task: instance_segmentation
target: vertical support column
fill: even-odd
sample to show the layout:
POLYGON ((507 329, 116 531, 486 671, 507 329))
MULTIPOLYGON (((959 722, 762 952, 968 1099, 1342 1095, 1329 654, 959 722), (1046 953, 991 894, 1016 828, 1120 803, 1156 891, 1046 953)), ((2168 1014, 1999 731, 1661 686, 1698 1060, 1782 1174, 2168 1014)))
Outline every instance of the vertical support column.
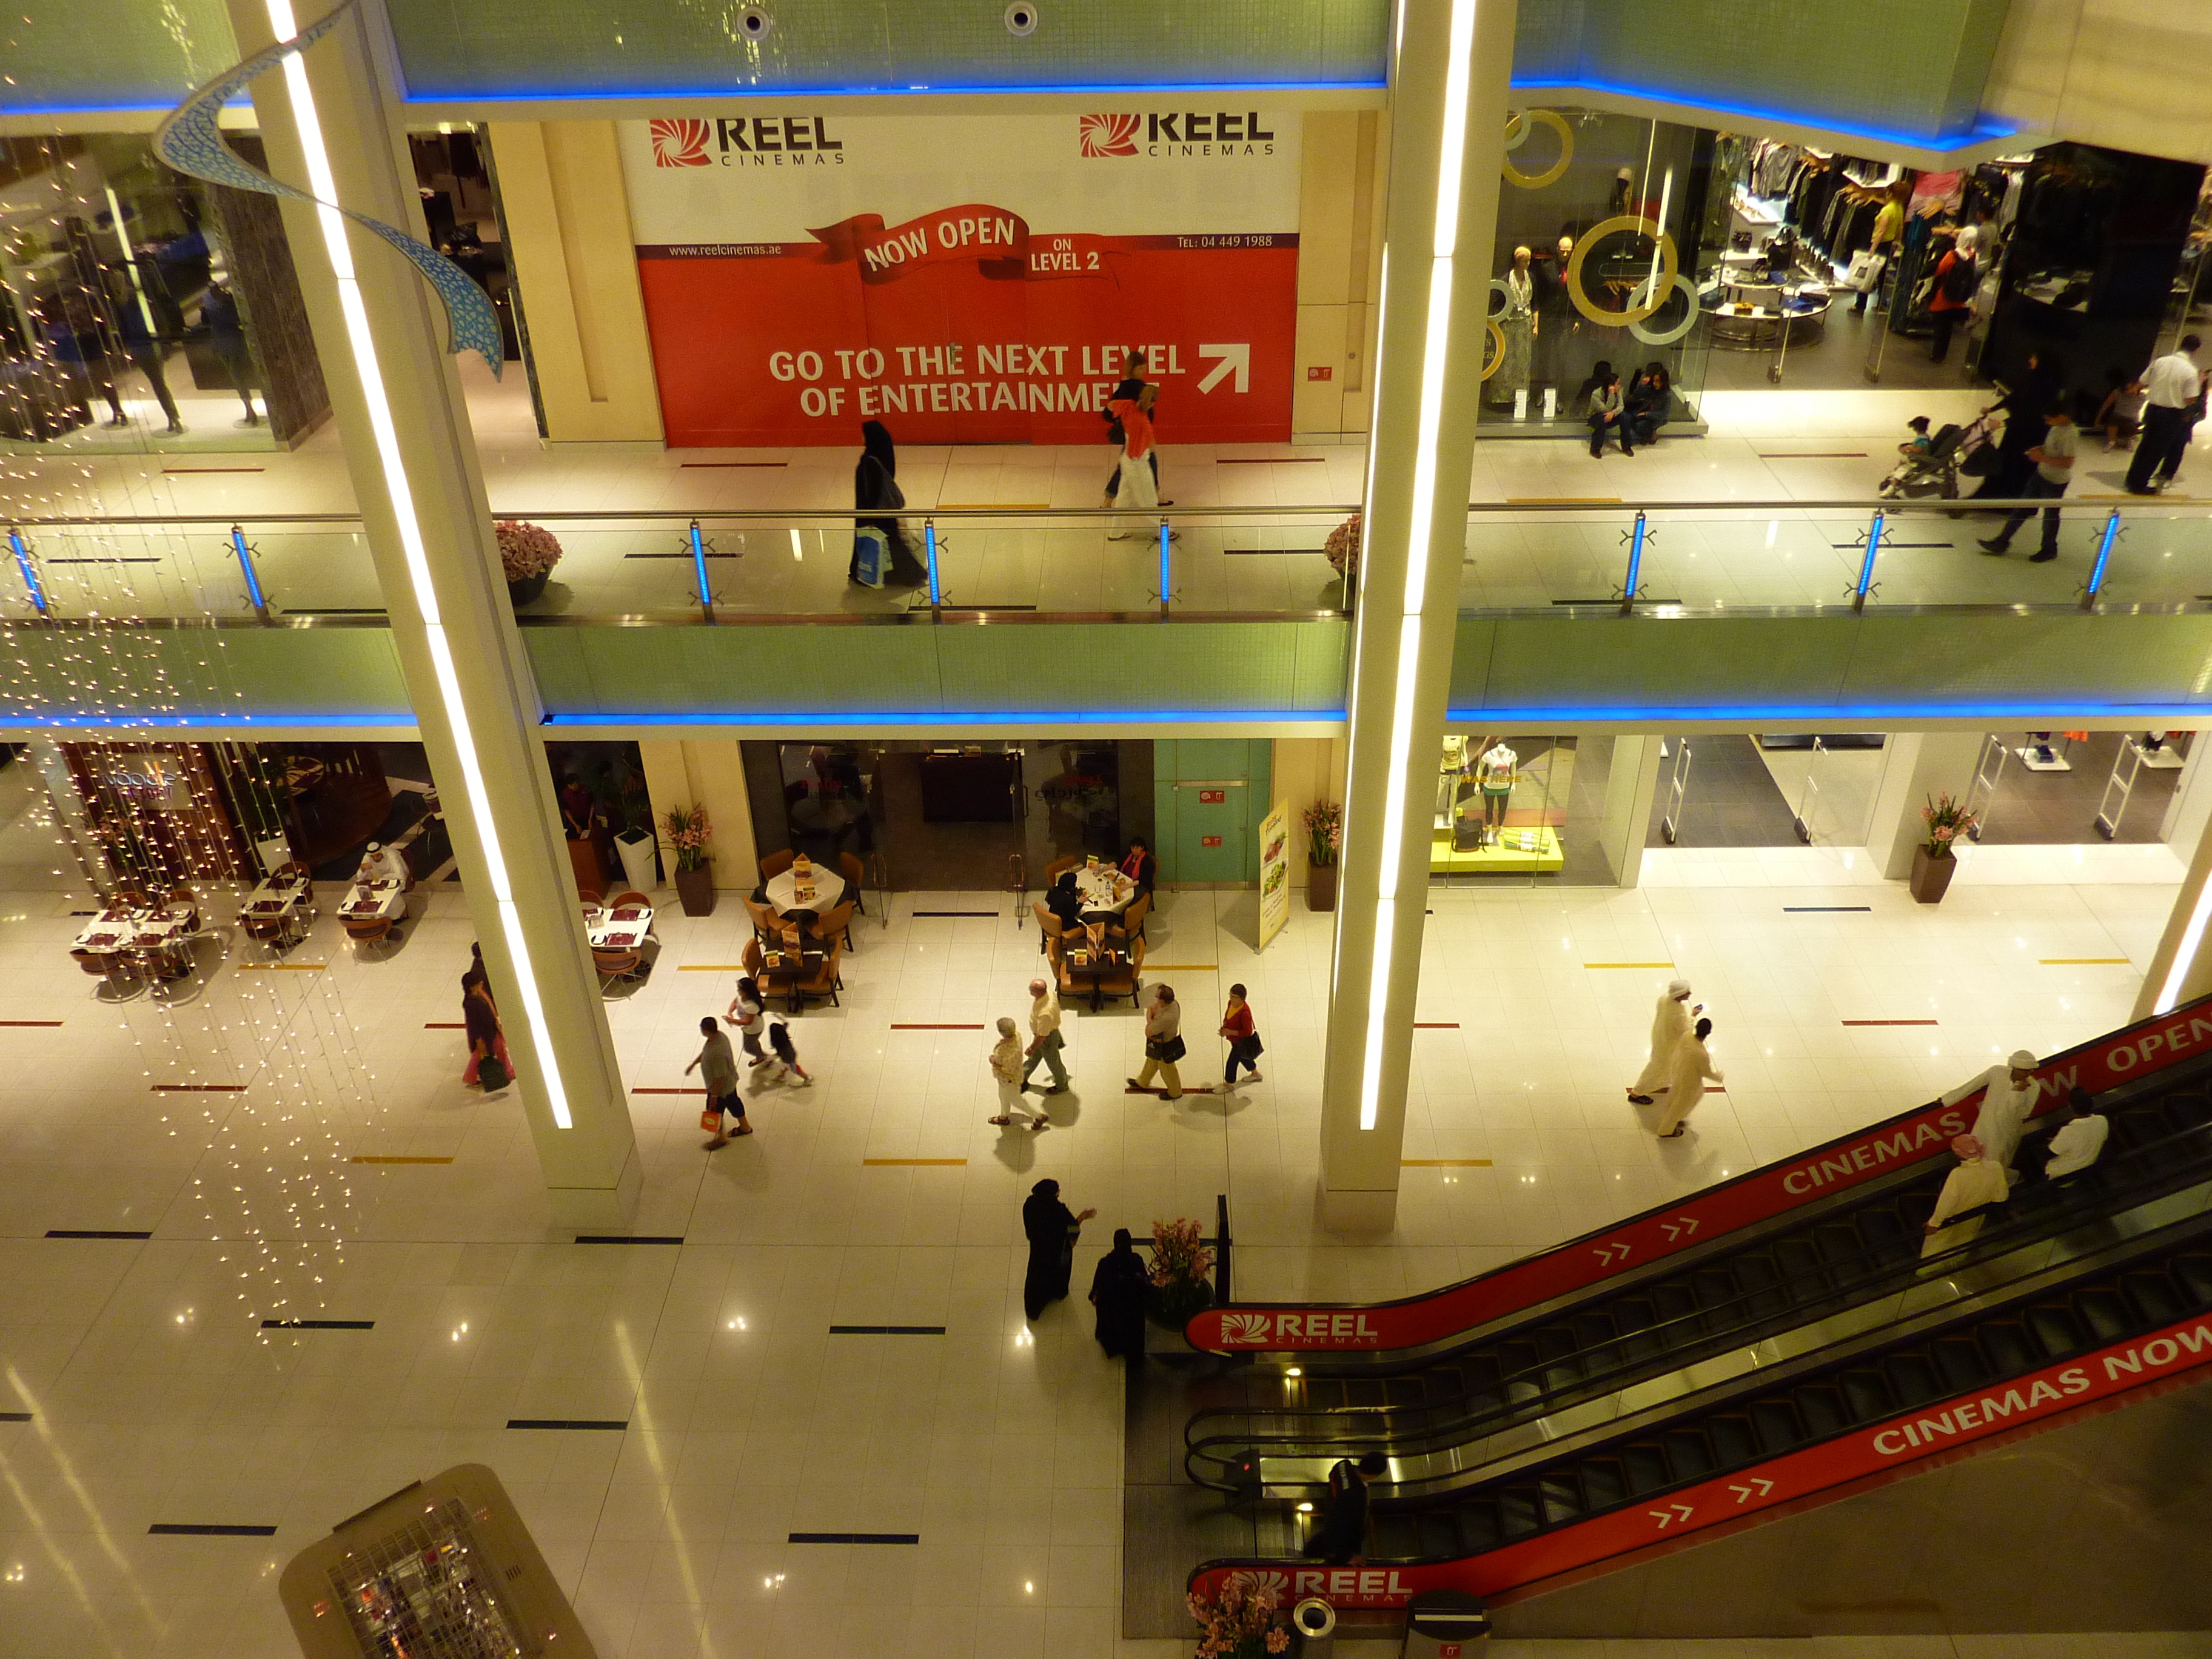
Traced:
POLYGON ((1893 733, 1886 747, 1867 842, 1868 856, 1887 879, 1902 879, 1911 875, 1914 850, 1925 832, 1920 810, 1929 798, 1947 791, 1963 800, 1972 778, 1984 734, 1975 731, 1893 733))
POLYGON ((2212 788, 2204 780, 2212 771, 2204 763, 2212 743, 2200 731, 2193 742, 2188 765, 2179 783, 2165 832, 2177 854, 2189 850, 2190 863, 2174 905, 2141 984, 2132 1017, 2147 1018, 2212 989, 2212 950, 2206 950, 2203 939, 2212 918, 2212 823, 2205 814, 2206 797, 2212 788))
POLYGON ((1399 0, 1392 64, 1390 182, 1382 255, 1382 317, 1350 692, 1350 757, 1323 1089, 1321 1155, 1323 1221, 1333 1227, 1387 1228, 1395 1216, 1429 860, 1433 779, 1452 659, 1515 25, 1515 0, 1399 0))
POLYGON ((1638 886, 1661 769, 1662 738, 1657 734, 1616 737, 1600 818, 1603 853, 1616 884, 1626 889, 1638 886))
MULTIPOLYGON (((583 934, 541 739, 542 709, 503 590, 489 514, 458 375, 446 351, 444 319, 425 283, 393 250, 333 213, 288 201, 283 216, 410 695, 441 798, 556 1218, 569 1224, 620 1226, 640 1188, 640 1167, 608 1023, 583 934)), ((422 234, 404 129, 392 114, 390 44, 380 0, 365 0, 326 37, 252 88, 273 173, 318 196, 422 234)), ((228 0, 241 53, 259 51, 320 14, 295 15, 291 0, 228 0)))

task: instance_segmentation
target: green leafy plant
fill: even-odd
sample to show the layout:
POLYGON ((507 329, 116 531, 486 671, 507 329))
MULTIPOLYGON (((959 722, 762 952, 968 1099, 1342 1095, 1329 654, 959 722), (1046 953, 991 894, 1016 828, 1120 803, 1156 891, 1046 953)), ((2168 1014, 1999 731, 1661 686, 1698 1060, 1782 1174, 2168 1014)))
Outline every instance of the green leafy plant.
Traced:
POLYGON ((1947 791, 1929 799, 1920 811, 1927 828, 1926 848, 1932 857, 1952 857, 1955 841, 1969 833, 1978 817, 1966 811, 1961 802, 1947 791))

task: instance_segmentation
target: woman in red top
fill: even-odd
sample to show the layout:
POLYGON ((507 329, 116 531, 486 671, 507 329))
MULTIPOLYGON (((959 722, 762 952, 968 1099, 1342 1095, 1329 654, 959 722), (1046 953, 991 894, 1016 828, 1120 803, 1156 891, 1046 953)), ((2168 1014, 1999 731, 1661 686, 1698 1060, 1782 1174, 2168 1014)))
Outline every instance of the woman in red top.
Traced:
POLYGON ((1246 988, 1240 982, 1231 986, 1229 999, 1219 1032, 1231 1044, 1224 1073, 1224 1087, 1235 1088, 1237 1073, 1240 1064, 1249 1071, 1250 1082, 1263 1080, 1255 1061, 1264 1048, 1256 1032, 1255 1023, 1246 1000, 1246 988))
POLYGON ((1976 255, 1979 230, 1969 224, 1958 232, 1954 249, 1943 256, 1936 266, 1929 309, 1934 329, 1930 359, 1937 363, 1946 360, 1954 325, 1967 317, 1979 278, 1976 255))

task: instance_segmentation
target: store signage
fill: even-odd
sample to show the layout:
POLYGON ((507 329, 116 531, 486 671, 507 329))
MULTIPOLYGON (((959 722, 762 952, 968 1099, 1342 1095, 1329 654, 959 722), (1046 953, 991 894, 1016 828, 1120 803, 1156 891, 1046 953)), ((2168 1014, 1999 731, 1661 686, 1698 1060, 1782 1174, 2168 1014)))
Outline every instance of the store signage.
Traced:
POLYGON ((1224 789, 1200 789, 1199 793, 1199 800, 1200 805, 1220 805, 1225 802, 1226 796, 1224 789))
POLYGON ((1306 372, 1306 378, 1309 382, 1325 382, 1333 380, 1333 366, 1309 366, 1306 372))
MULTIPOLYGON (((1252 1304, 1205 1310, 1188 1322, 1186 1338, 1196 1347, 1216 1352, 1401 1348, 1431 1343, 1772 1217, 1812 1198, 1852 1186, 1940 1152, 1972 1125, 1980 1097, 1978 1092, 1954 1106, 1931 1104, 1691 1195, 1680 1203, 1650 1212, 1486 1274, 1418 1297, 1356 1309, 1325 1304, 1252 1304), (1338 1323, 1356 1314, 1356 1326, 1338 1323)), ((2054 1107, 2075 1085, 2098 1094, 2128 1080, 2212 1051, 2212 996, 2047 1059, 2035 1073, 2049 1085, 2039 1093, 2038 1113, 2054 1107)))
POLYGON ((668 118, 619 124, 619 141, 665 428, 672 447, 858 446, 860 422, 881 419, 901 443, 1105 441, 1104 405, 1132 346, 1146 350, 1146 378, 1161 383, 1157 434, 1169 453, 1178 442, 1288 441, 1296 325, 1300 118, 1296 112, 850 117, 801 110, 738 118, 668 118))
POLYGON ((1207 848, 1218 848, 1222 843, 1222 837, 1218 835, 1201 836, 1201 847, 1207 848))
POLYGON ((1401 1607, 1413 1595, 1445 1589, 1491 1596, 1647 1549, 1843 1487, 1883 1482, 1915 1472, 1915 1465, 1996 1436, 2039 1432, 2085 1407, 2157 1386, 2212 1364, 2212 1318, 2179 1321, 2151 1334, 1904 1413, 1738 1472, 1665 1494, 1654 1503, 1618 1509, 1576 1525, 1474 1556, 1384 1569, 1284 1567, 1274 1564, 1209 1563, 1193 1575, 1189 1589, 1211 1592, 1237 1574, 1247 1575, 1285 1600, 1319 1595, 1338 1609, 1401 1607))
POLYGON ((1287 803, 1277 801, 1261 823, 1260 836, 1260 921, 1259 948, 1264 950, 1272 938, 1287 924, 1290 905, 1288 878, 1287 803))

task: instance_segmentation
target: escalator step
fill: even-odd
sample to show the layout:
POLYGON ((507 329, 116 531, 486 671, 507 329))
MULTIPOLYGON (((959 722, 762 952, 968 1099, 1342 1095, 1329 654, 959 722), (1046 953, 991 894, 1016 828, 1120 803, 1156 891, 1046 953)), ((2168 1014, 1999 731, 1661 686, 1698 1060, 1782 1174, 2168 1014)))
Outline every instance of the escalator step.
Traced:
POLYGON ((1790 1305, 1790 1297, 1783 1288, 1785 1273, 1776 1256, 1765 1251, 1740 1253, 1731 1261, 1739 1286, 1738 1296, 1728 1304, 1723 1324, 1736 1324, 1752 1317, 1770 1316, 1790 1305))
POLYGON ((2135 1272, 2125 1274, 2122 1280, 2123 1291, 2138 1316, 2146 1324, 2162 1324, 2179 1320, 2190 1311, 2172 1280, 2165 1274, 2148 1272, 2135 1272))
POLYGON ((1381 1379, 1350 1379, 1340 1383, 1341 1397, 1340 1404, 1345 1407, 1376 1407, 1389 1403, 1384 1382, 1381 1379))
POLYGON ((1847 1267, 1855 1264, 1866 1249, 1869 1242, 1863 1238, 1859 1229, 1846 1220, 1823 1224, 1809 1235, 1809 1241, 1821 1261, 1832 1266, 1847 1267))
POLYGON ((1431 1397, 1421 1376, 1416 1374, 1406 1376, 1383 1379, 1383 1396, 1386 1403, 1394 1407, 1419 1406, 1429 1402, 1431 1397))
POLYGON ((1623 1298, 1610 1304, 1608 1310, 1622 1334, 1619 1348, 1625 1362, 1642 1362, 1658 1357, 1664 1346, 1661 1339, 1648 1329, 1657 1319, 1658 1312, 1650 1301, 1641 1297, 1623 1298))
POLYGON ((2212 1255, 2186 1254, 2174 1257, 2171 1265, 2175 1276, 2198 1307, 2212 1304, 2212 1255))
POLYGON ((2191 1091, 2167 1097, 2166 1103, 2179 1127, 2196 1128, 2212 1121, 2212 1092, 2191 1091))
POLYGON ((1580 1466, 1585 1498, 1589 1510, 1595 1513, 1625 1501, 1628 1494, 1626 1477, 1620 1460, 1607 1455, 1589 1458, 1580 1466))
POLYGON ((1748 1416, 1721 1412, 1708 1419, 1704 1425, 1713 1450, 1723 1468, 1735 1468, 1758 1460, 1760 1449, 1748 1416))
POLYGON ((1671 1281, 1656 1285, 1652 1298, 1658 1317, 1657 1322, 1662 1340, 1671 1345, 1680 1332, 1702 1331, 1702 1324, 1695 1318, 1701 1305, 1689 1285, 1680 1281, 1671 1281))
POLYGON ((1802 1300, 1826 1286, 1823 1253, 1814 1238, 1779 1240, 1775 1254, 1784 1277, 1784 1288, 1793 1301, 1802 1300))
POLYGON ((1738 1295, 1737 1281, 1735 1274, 1719 1267, 1702 1268, 1692 1276, 1692 1285, 1699 1307, 1705 1309, 1723 1308, 1734 1311, 1733 1305, 1738 1295))
POLYGON ((1450 1512, 1424 1511, 1419 1515, 1419 1556, 1430 1559, 1444 1558, 1457 1554, 1461 1549, 1462 1529, 1450 1512))
POLYGON ((1941 1338, 1930 1346, 1933 1356, 1948 1387, 1954 1392, 1984 1387, 1993 1377, 1983 1352, 1971 1337, 1941 1338))
POLYGON ((1977 1328, 1975 1334, 1990 1361, 1994 1375, 2004 1376, 2039 1366, 2044 1358, 2020 1320, 2010 1318, 1987 1322, 1977 1328))
POLYGON ((1793 1392, 1810 1438, 1821 1438, 1843 1431, 1854 1421, 1845 1407, 1841 1392, 1832 1384, 1808 1384, 1793 1392))
POLYGON ((2125 1299, 2116 1288, 2106 1286, 2085 1287, 2071 1298, 2075 1311, 2097 1341, 2116 1341, 2134 1326, 2134 1314, 2125 1299))
POLYGON ((1877 1371, 1867 1370, 1852 1370, 1844 1372, 1839 1382, 1853 1423, 1863 1422, 1890 1414, 1896 1410, 1896 1403, 1886 1377, 1877 1371))
POLYGON ((1870 1247, 1887 1252, 1909 1241, 1917 1249, 1917 1230, 1910 1226, 1893 1207, 1885 1206, 1862 1212, 1858 1218, 1858 1230, 1870 1247))
POLYGON ((1712 1447, 1704 1432, 1695 1427, 1668 1430, 1662 1437, 1668 1462, 1676 1480, 1696 1480, 1711 1473, 1716 1466, 1712 1447))
POLYGON ((1498 1496, 1498 1520, 1503 1536, 1509 1540, 1524 1535, 1537 1529, 1541 1523, 1540 1502, 1536 1489, 1529 1486, 1515 1486, 1507 1489, 1498 1496))
POLYGON ((1630 1491, 1638 1495, 1662 1488, 1670 1484, 1671 1478, 1665 1453, 1657 1443, 1638 1441, 1621 1449, 1621 1457, 1630 1491))
POLYGON ((1500 1369, 1495 1358, 1486 1352, 1466 1355, 1459 1361, 1459 1368, 1470 1394, 1497 1389, 1500 1376, 1500 1369))
POLYGON ((1532 1338, 1540 1358, 1546 1360, 1554 1360, 1576 1353, 1580 1346, 1572 1326, 1547 1326, 1535 1330, 1532 1338))
POLYGON ((1886 1356, 1881 1365, 1900 1406, 1909 1408, 1943 1396, 1946 1390, 1933 1358, 1923 1352, 1910 1350, 1886 1356))
POLYGON ((2087 1345, 2079 1322, 2070 1310, 2062 1305, 2045 1304, 2028 1308, 2026 1316, 2027 1327, 2044 1358, 2054 1360, 2069 1356, 2087 1345))
POLYGON ((1770 1400, 1755 1402, 1750 1409, 1750 1419, 1763 1450, 1771 1456, 1794 1447, 1806 1437, 1788 1400, 1770 1400))
POLYGON ((1577 1314, 1573 1322, 1574 1336, 1577 1347, 1586 1351, 1609 1347, 1619 1334, 1615 1322, 1603 1312, 1577 1314))

